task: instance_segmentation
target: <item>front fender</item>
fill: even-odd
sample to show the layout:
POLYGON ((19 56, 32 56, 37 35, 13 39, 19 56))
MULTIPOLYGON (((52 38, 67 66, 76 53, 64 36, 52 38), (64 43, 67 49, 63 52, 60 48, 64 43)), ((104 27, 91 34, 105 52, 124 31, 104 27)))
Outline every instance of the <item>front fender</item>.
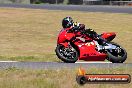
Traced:
POLYGON ((68 42, 64 42, 66 43, 60 43, 57 45, 62 45, 66 47, 68 46, 68 42))

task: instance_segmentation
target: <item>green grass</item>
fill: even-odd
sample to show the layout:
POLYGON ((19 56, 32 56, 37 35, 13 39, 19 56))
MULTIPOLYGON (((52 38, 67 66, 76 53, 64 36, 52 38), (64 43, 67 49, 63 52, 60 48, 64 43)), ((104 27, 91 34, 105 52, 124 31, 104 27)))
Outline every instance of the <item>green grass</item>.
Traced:
MULTIPOLYGON (((3 71, 1 68, 0 73, 0 88, 81 88, 79 87, 88 88, 92 88, 90 87, 97 88, 122 88, 126 87, 127 88, 131 88, 132 86, 131 84, 87 84, 83 86, 78 85, 76 81, 76 77, 78 70, 79 69, 67 69, 59 70, 61 69, 51 70, 40 70, 22 69, 13 68, 3 69, 3 71)), ((125 73, 132 75, 132 69, 128 68, 120 68, 108 69, 110 70, 103 68, 104 69, 89 68, 91 69, 86 69, 86 73, 91 74, 91 73, 96 74, 112 74, 110 73, 117 74, 127 74, 125 73)))
POLYGON ((70 11, 44 10, 36 9, 32 9, 12 8, 0 8, 0 60, 8 60, 29 61, 61 61, 55 56, 55 51, 57 36, 62 27, 61 26, 61 21, 64 17, 69 16, 70 16, 77 21, 86 25, 86 28, 90 27, 99 33, 106 32, 116 32, 117 36, 114 41, 115 42, 119 43, 121 45, 126 49, 128 53, 128 57, 126 61, 127 62, 132 62, 132 58, 131 60, 132 54, 132 48, 131 50, 132 42, 132 24, 131 26, 132 20, 132 16, 131 14, 119 13, 121 14, 115 13, 110 13, 92 12, 88 12, 70 11))

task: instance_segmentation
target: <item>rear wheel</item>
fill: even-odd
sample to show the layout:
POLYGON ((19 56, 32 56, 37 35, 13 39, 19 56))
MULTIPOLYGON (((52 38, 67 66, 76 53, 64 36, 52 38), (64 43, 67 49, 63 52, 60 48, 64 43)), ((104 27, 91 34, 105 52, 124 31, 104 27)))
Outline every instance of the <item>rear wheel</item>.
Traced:
POLYGON ((116 49, 111 50, 107 50, 108 57, 107 60, 111 61, 113 63, 123 63, 125 61, 127 57, 127 53, 125 49, 116 43, 112 42, 110 43, 116 46, 116 49))
POLYGON ((68 47, 64 47, 63 45, 57 45, 56 50, 55 49, 56 54, 58 57, 58 58, 67 63, 75 63, 78 59, 78 53, 72 46, 68 47))

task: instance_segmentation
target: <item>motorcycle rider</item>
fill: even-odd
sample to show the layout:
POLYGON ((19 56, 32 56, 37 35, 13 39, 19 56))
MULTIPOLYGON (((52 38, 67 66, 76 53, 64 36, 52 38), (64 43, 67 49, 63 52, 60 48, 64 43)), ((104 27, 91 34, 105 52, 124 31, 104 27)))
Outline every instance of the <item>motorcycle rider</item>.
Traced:
POLYGON ((62 23, 63 29, 59 32, 57 40, 57 46, 55 50, 56 54, 58 57, 60 59, 65 62, 69 63, 73 63, 77 61, 78 60, 88 60, 92 61, 93 58, 93 61, 97 61, 98 59, 102 61, 102 60, 106 59, 114 63, 118 63, 123 62, 126 60, 127 56, 127 54, 124 49, 121 49, 119 45, 115 43, 109 42, 113 40, 116 35, 114 32, 106 33, 104 33, 100 35, 97 34, 94 30, 90 29, 85 29, 85 25, 83 24, 78 23, 73 21, 71 17, 65 17, 62 21, 62 23), (103 44, 103 40, 107 40, 104 42, 103 44), (99 40, 101 40, 100 44, 99 41, 99 40), (122 54, 123 51, 123 56, 122 54))
POLYGON ((69 28, 72 30, 77 31, 81 31, 83 33, 84 31, 86 35, 87 34, 89 37, 93 38, 97 36, 97 34, 94 30, 89 28, 90 29, 85 29, 85 25, 83 24, 77 23, 79 22, 74 22, 72 18, 70 17, 67 17, 63 18, 62 22, 62 26, 64 29, 69 28))
POLYGON ((67 28, 72 28, 70 29, 75 28, 79 30, 80 29, 85 29, 85 25, 83 24, 77 23, 79 22, 74 22, 72 18, 70 17, 65 17, 62 21, 62 26, 64 29, 67 28))

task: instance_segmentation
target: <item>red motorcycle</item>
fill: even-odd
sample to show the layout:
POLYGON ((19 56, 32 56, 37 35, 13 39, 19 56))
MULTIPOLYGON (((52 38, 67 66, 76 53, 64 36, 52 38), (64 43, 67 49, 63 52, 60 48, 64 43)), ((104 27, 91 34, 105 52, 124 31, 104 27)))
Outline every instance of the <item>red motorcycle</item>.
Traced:
POLYGON ((93 37, 94 36, 90 37, 91 34, 86 31, 80 31, 73 29, 68 28, 66 29, 62 29, 58 35, 57 46, 55 50, 56 54, 58 57, 58 58, 67 63, 74 63, 78 60, 93 61, 104 61, 106 59, 113 63, 122 63, 126 60, 127 56, 127 53, 125 49, 116 43, 112 42, 111 41, 115 38, 116 34, 113 32, 106 33, 102 33, 101 35, 96 34, 96 37, 93 38, 93 37))

